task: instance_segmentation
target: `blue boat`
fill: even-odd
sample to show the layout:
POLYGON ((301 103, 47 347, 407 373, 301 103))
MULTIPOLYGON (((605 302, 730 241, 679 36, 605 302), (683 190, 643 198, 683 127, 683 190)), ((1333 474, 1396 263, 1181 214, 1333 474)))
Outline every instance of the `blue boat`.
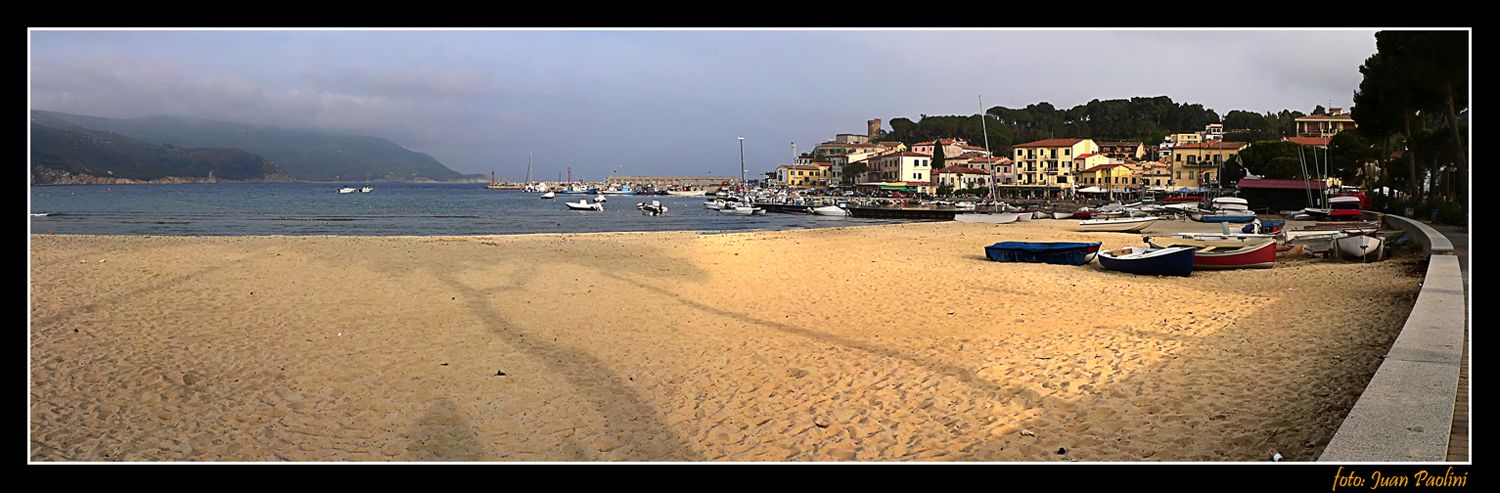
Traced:
POLYGON ((1126 247, 1122 249, 1098 253, 1099 263, 1106 269, 1141 275, 1160 275, 1189 276, 1193 269, 1196 248, 1190 247, 1149 248, 1139 247, 1126 247))
POLYGON ((991 260, 1001 262, 1025 262, 1067 265, 1084 265, 1092 261, 1099 251, 1101 243, 1065 242, 1001 242, 986 247, 986 256, 991 260))
POLYGON ((1257 218, 1253 215, 1203 215, 1199 220, 1202 222, 1217 222, 1240 223, 1248 223, 1252 222, 1257 218))

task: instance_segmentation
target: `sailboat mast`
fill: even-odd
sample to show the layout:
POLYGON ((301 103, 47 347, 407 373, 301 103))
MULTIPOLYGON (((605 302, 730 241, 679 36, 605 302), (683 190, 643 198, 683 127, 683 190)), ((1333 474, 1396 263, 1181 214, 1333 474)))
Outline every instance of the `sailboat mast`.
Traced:
POLYGON ((533 157, 531 151, 528 154, 528 161, 527 182, 529 185, 532 181, 532 161, 533 157))
POLYGON ((980 109, 981 126, 990 172, 989 189, 990 187, 990 198, 991 202, 998 202, 996 186, 996 174, 995 170, 996 162, 990 149, 988 141, 986 112, 982 100, 982 93, 978 98, 980 109))

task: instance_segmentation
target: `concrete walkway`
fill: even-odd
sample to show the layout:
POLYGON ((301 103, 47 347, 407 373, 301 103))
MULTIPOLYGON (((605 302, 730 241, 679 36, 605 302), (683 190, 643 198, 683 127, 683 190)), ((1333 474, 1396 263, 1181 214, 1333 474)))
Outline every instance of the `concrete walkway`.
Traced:
MULTIPOLYGON (((1469 322, 1466 317, 1466 325, 1463 355, 1460 364, 1460 373, 1454 411, 1453 424, 1450 433, 1447 460, 1454 462, 1470 462, 1468 437, 1469 433, 1469 390, 1468 371, 1469 363, 1468 338, 1469 322)), ((1470 271, 1467 258, 1469 246, 1467 229, 1461 227, 1426 223, 1448 238, 1454 244, 1454 254, 1458 256, 1463 278, 1464 289, 1466 294, 1466 311, 1469 307, 1470 279, 1470 271)))

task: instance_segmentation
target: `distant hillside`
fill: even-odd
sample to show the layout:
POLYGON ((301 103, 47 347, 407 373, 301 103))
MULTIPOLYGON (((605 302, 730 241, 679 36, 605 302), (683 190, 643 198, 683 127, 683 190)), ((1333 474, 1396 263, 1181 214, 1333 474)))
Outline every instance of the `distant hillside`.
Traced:
POLYGON ((59 128, 33 123, 31 127, 31 167, 33 184, 95 183, 243 181, 289 181, 293 178, 279 167, 257 155, 236 149, 197 149, 156 146, 114 133, 89 130, 76 127, 59 128))
POLYGON ((412 151, 380 138, 354 135, 344 135, 307 130, 293 130, 208 120, 165 116, 124 119, 104 118, 34 110, 32 116, 34 122, 57 128, 72 126, 120 134, 143 142, 185 148, 233 148, 255 153, 275 163, 299 181, 418 181, 476 178, 480 175, 463 175, 448 168, 429 155, 412 151))

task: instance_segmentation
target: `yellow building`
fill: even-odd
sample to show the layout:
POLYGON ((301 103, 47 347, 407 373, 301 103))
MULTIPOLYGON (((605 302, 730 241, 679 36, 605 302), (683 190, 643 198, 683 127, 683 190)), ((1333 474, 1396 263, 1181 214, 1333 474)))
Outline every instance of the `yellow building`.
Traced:
POLYGON ((1172 185, 1171 176, 1172 172, 1168 164, 1164 162, 1145 162, 1137 163, 1137 167, 1134 171, 1134 177, 1136 182, 1149 190, 1164 191, 1169 189, 1172 185))
POLYGON ((828 186, 829 167, 831 163, 815 162, 808 165, 782 165, 777 168, 777 177, 781 183, 790 188, 822 188, 828 186))
POLYGON ((954 191, 969 189, 981 189, 989 187, 990 172, 981 169, 953 166, 949 166, 932 173, 936 178, 936 185, 945 186, 954 191))
POLYGON ((1077 157, 1098 153, 1099 147, 1092 139, 1061 138, 1036 141, 1013 146, 1011 151, 1016 168, 1016 176, 1015 189, 1030 195, 1059 196, 1074 188, 1074 161, 1077 157))
POLYGON ((1219 167, 1250 145, 1244 142, 1214 141, 1173 147, 1169 163, 1172 168, 1172 188, 1183 188, 1217 187, 1219 167))
POLYGON ((1172 134, 1166 137, 1167 142, 1175 146, 1196 144, 1204 141, 1200 133, 1180 133, 1178 134, 1172 134))
POLYGON ((1122 163, 1109 163, 1097 165, 1083 170, 1079 173, 1079 181, 1078 185, 1080 188, 1095 187, 1109 191, 1122 192, 1136 188, 1135 171, 1122 163))

